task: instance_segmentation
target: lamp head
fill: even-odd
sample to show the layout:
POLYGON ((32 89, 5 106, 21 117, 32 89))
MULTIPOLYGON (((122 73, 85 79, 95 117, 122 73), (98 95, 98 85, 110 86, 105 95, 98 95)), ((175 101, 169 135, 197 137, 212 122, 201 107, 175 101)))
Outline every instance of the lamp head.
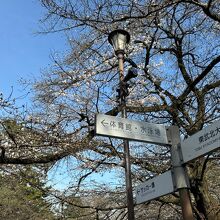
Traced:
POLYGON ((116 54, 121 53, 125 54, 124 53, 125 49, 127 45, 130 41, 130 35, 127 31, 120 29, 118 29, 113 31, 109 34, 108 39, 109 43, 113 46, 113 48, 116 54))

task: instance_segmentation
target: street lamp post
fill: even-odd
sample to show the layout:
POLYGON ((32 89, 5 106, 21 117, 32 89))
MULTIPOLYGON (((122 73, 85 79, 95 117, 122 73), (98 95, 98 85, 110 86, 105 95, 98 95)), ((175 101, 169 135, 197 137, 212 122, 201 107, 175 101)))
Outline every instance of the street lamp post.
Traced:
MULTIPOLYGON (((110 33, 108 39, 109 43, 113 46, 115 53, 118 59, 119 65, 119 73, 120 93, 120 98, 119 96, 122 118, 127 118, 126 103, 126 91, 124 77, 124 58, 125 48, 127 44, 128 44, 130 40, 130 36, 128 32, 124 30, 119 29, 114 31, 110 33)), ((132 189, 131 170, 130 155, 129 148, 129 144, 128 140, 123 140, 124 147, 125 161, 125 172, 126 186, 127 198, 128 216, 128 220, 134 220, 134 212, 133 193, 132 189)))

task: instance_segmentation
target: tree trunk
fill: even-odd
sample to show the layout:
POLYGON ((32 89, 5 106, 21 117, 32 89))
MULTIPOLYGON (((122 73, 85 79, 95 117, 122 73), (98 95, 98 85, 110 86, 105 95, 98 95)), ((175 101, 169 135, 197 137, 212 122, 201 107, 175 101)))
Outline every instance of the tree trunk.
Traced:
POLYGON ((220 208, 218 204, 218 202, 211 194, 210 195, 208 177, 207 179, 206 174, 208 170, 204 170, 205 159, 203 158, 191 163, 190 166, 190 175, 191 191, 194 197, 194 205, 195 207, 198 211, 197 215, 197 219, 218 220, 220 219, 220 208))

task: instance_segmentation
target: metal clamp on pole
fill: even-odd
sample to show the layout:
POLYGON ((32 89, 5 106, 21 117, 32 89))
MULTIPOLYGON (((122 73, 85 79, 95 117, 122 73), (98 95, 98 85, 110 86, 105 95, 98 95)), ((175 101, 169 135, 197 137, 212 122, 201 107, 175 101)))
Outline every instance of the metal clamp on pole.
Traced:
POLYGON ((176 190, 183 188, 190 188, 189 178, 188 177, 187 172, 184 165, 182 165, 181 155, 180 148, 180 144, 176 145, 171 145, 171 154, 172 172, 174 175, 173 179, 174 183, 175 189, 176 190))

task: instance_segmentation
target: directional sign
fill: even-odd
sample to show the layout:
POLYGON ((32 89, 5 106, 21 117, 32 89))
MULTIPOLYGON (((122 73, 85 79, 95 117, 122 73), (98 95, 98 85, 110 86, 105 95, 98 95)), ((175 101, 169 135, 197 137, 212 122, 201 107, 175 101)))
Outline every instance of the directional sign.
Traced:
POLYGON ((147 181, 136 187, 136 203, 138 204, 149 201, 151 200, 168 194, 174 192, 174 188, 172 176, 171 171, 168 171, 147 181))
POLYGON ((96 117, 96 134, 99 135, 119 138, 126 139, 141 141, 151 143, 163 145, 169 144, 167 139, 166 128, 164 125, 149 123, 137 121, 130 120, 102 114, 97 114, 96 117))
POLYGON ((206 154, 220 147, 220 121, 216 121, 202 130, 185 140, 181 142, 181 149, 184 163, 185 163, 198 157, 206 154))

